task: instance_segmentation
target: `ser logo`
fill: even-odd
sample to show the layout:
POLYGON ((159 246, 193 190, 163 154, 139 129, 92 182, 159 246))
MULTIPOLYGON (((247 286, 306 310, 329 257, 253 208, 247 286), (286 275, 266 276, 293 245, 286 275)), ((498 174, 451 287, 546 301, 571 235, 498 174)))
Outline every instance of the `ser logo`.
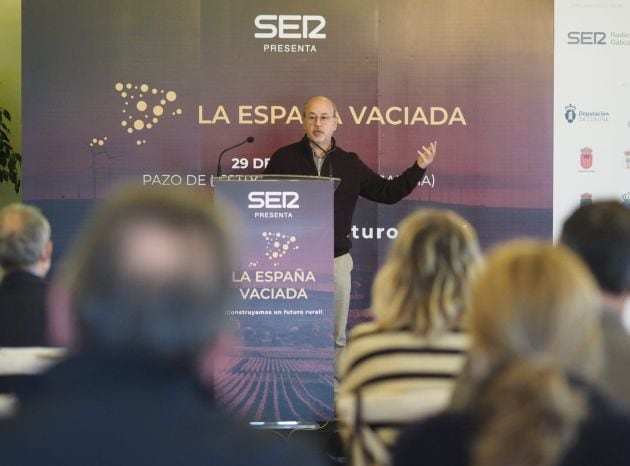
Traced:
POLYGON ((253 191, 248 194, 248 200, 251 202, 247 205, 249 209, 299 209, 299 195, 297 192, 289 191, 284 192, 276 191, 253 191))
POLYGON ((607 34, 604 32, 575 31, 574 31, 572 31, 567 34, 568 41, 566 42, 570 45, 606 45, 607 34))
POLYGON ((322 32, 326 24, 326 20, 323 16, 317 15, 259 15, 255 17, 254 23, 258 32, 255 32, 254 37, 258 39, 271 39, 275 38, 286 39, 326 39, 326 33, 322 32))

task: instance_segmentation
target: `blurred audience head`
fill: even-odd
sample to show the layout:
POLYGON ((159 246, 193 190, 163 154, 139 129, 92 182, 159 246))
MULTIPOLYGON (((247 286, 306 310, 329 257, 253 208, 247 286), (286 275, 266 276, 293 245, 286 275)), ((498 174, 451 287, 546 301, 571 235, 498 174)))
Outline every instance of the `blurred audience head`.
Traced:
POLYGON ((61 282, 66 290, 69 307, 76 322, 77 344, 81 349, 109 353, 123 353, 171 364, 190 363, 213 342, 221 326, 229 287, 230 256, 226 231, 219 212, 207 192, 178 188, 126 187, 102 205, 83 231, 65 268, 61 282))
POLYGON ((500 371, 491 379, 482 393, 475 408, 478 430, 471 446, 471 466, 530 466, 553 466, 558 464, 564 453, 573 443, 580 423, 587 416, 587 406, 584 395, 571 387, 563 373, 551 367, 522 360, 514 362, 500 371))
POLYGON ((423 209, 404 219, 399 226, 399 234, 392 245, 385 263, 376 276, 373 287, 372 307, 375 319, 383 329, 408 328, 427 336, 439 334, 458 324, 467 302, 470 282, 477 268, 480 255, 479 247, 475 231, 462 217, 452 211, 423 209))
POLYGON ((499 246, 488 255, 484 270, 480 274, 473 287, 470 312, 470 330, 472 338, 472 360, 481 371, 518 359, 524 359, 545 361, 554 367, 588 377, 596 374, 601 365, 599 294, 598 288, 591 274, 579 258, 567 248, 534 241, 516 241, 499 246))
POLYGON ((564 222, 560 241, 578 254, 589 267, 604 292, 613 295, 621 295, 630 291, 630 209, 619 202, 613 201, 596 202, 579 208, 564 222))
POLYGON ((11 203, 0 210, 0 265, 6 274, 18 270, 25 270, 42 277, 46 275, 50 267, 52 251, 51 232, 50 224, 38 208, 19 203, 11 203))

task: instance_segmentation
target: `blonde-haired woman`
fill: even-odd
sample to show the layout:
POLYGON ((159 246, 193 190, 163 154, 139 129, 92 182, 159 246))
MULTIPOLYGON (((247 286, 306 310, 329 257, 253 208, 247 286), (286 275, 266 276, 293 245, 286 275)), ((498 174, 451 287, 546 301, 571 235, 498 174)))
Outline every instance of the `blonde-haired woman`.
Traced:
POLYGON ((471 353, 471 381, 473 388, 462 409, 443 413, 412 426, 400 438, 395 450, 394 465, 557 466, 630 464, 630 419, 589 385, 601 366, 599 295, 595 281, 580 260, 566 248, 530 241, 509 243, 498 248, 488 257, 485 270, 481 273, 473 288, 470 311, 471 353))
POLYGON ((357 326, 350 334, 350 341, 339 365, 341 382, 337 396, 337 413, 342 425, 342 433, 353 465, 390 464, 390 450, 400 429, 409 423, 444 407, 448 401, 455 377, 461 369, 467 339, 462 332, 450 332, 459 324, 467 302, 469 285, 480 256, 477 238, 473 229, 462 217, 451 211, 426 209, 410 215, 399 224, 399 235, 391 246, 387 260, 376 276, 372 292, 372 309, 374 321, 357 326))

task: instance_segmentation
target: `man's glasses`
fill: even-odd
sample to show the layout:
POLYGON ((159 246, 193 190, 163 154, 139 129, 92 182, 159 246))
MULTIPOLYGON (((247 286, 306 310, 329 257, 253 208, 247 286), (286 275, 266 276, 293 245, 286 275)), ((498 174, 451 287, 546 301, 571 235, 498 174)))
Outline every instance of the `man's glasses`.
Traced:
POLYGON ((309 115, 305 117, 309 122, 313 123, 317 123, 317 120, 319 120, 323 126, 331 122, 337 118, 334 116, 325 116, 327 115, 321 116, 309 115))

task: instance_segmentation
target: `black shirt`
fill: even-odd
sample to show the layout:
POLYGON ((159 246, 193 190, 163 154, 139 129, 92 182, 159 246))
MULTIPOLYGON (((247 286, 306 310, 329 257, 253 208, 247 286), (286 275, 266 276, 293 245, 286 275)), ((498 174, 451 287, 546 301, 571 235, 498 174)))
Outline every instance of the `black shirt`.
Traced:
MULTIPOLYGON (((389 180, 380 176, 362 162, 356 153, 346 151, 335 145, 334 138, 332 149, 328 152, 321 168, 321 176, 340 178, 341 182, 334 194, 334 257, 348 253, 351 247, 350 233, 354 211, 359 196, 378 203, 393 204, 410 194, 421 180, 425 171, 414 161, 413 165, 396 178, 389 180)), ((301 141, 278 149, 272 156, 264 172, 266 174, 319 176, 308 140, 305 136, 301 141)))

